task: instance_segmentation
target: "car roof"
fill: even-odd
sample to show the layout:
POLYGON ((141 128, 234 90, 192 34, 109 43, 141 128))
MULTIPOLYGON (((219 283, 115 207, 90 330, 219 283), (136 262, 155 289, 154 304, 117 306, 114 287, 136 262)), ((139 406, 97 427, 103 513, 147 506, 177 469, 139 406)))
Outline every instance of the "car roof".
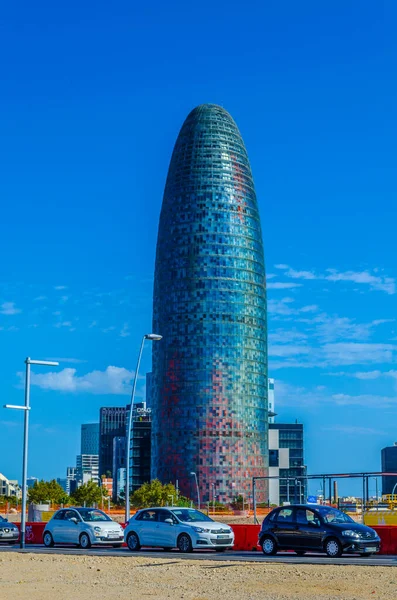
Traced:
POLYGON ((334 508, 327 505, 311 504, 295 504, 291 503, 291 504, 280 506, 274 509, 275 510, 282 509, 295 508, 299 508, 316 509, 322 507, 330 508, 334 508))

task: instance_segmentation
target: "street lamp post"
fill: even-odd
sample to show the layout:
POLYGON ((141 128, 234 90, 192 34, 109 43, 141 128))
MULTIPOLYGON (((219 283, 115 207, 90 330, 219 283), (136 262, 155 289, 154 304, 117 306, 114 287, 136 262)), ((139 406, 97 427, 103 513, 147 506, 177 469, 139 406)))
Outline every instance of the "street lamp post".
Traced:
POLYGON ((198 481, 196 472, 191 472, 190 475, 193 476, 194 476, 196 485, 197 492, 198 506, 198 510, 200 510, 200 496, 199 492, 198 481))
POLYGON ((126 471, 125 494, 125 522, 129 521, 130 513, 129 483, 130 471, 130 463, 129 458, 131 439, 132 416, 135 393, 138 374, 144 343, 146 339, 153 341, 160 341, 163 336, 156 334, 146 334, 143 336, 138 357, 137 365, 134 377, 130 406, 128 426, 127 429, 126 456, 126 471))
POLYGON ((23 451, 22 480, 22 491, 21 514, 20 543, 21 548, 25 548, 26 525, 27 481, 28 446, 29 421, 30 401, 30 365, 55 366, 59 366, 59 363, 54 361, 47 361, 33 360, 27 357, 25 361, 26 368, 25 379, 25 402, 24 406, 4 404, 4 408, 22 410, 24 411, 24 428, 23 451))

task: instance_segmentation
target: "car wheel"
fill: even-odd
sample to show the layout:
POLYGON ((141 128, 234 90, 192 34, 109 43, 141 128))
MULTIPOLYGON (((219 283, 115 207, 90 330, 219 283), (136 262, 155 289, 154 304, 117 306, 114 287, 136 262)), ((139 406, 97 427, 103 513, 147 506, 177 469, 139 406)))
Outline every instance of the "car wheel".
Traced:
POLYGON ((274 555, 277 553, 277 546, 273 538, 269 536, 267 536, 262 539, 261 544, 262 550, 264 554, 269 556, 274 555))
POLYGON ((82 533, 80 536, 79 540, 80 544, 79 544, 82 549, 89 549, 91 546, 91 541, 89 535, 86 533, 82 533))
POLYGON ((52 536, 50 532, 46 531, 43 536, 43 542, 46 547, 53 547, 54 545, 54 541, 52 536))
POLYGON ((341 543, 335 538, 331 538, 326 541, 325 546, 325 551, 328 557, 335 558, 340 557, 342 554, 343 549, 341 543))
POLYGON ((188 534, 181 534, 178 539, 177 544, 179 551, 185 553, 189 553, 193 551, 191 539, 188 534))
POLYGON ((130 532, 132 533, 129 533, 126 540, 127 544, 128 547, 130 551, 139 551, 141 547, 138 535, 134 532, 130 532))
POLYGON ((360 556, 363 557, 368 557, 372 556, 373 553, 371 552, 367 552, 363 553, 360 553, 360 556))
POLYGON ((114 548, 118 548, 122 547, 122 544, 120 543, 118 544, 113 544, 112 547, 114 548))
POLYGON ((296 555, 301 557, 302 556, 303 556, 307 553, 304 551, 295 551, 296 555))

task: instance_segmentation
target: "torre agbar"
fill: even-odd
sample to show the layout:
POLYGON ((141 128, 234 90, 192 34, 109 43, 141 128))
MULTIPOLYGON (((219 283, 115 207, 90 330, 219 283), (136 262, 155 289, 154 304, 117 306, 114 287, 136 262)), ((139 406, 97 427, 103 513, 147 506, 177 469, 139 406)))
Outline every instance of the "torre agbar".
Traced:
POLYGON ((204 104, 194 109, 187 117, 176 140, 167 177, 159 225, 155 270, 153 330, 163 336, 162 342, 153 344, 152 453, 152 477, 165 482, 179 483, 180 493, 196 500, 199 492, 202 503, 215 499, 227 503, 238 495, 251 496, 253 476, 267 475, 268 462, 267 349, 266 296, 264 257, 260 220, 251 169, 244 144, 235 122, 226 110, 214 104, 204 104))

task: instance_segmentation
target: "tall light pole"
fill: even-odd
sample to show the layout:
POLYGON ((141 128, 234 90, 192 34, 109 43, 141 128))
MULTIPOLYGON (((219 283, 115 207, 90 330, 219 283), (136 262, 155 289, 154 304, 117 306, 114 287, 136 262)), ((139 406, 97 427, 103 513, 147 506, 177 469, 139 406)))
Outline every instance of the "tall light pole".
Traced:
POLYGON ((26 525, 27 481, 28 446, 29 417, 30 405, 30 365, 55 366, 59 366, 59 363, 54 361, 47 361, 33 360, 27 357, 25 361, 26 368, 25 381, 25 403, 23 406, 15 405, 4 405, 4 408, 11 409, 24 410, 24 430, 23 453, 22 480, 22 492, 21 515, 20 544, 21 549, 25 547, 26 529, 26 525))
POLYGON ((129 457, 131 440, 132 415, 133 411, 133 406, 138 375, 139 368, 143 349, 145 340, 158 341, 162 339, 162 335, 155 334, 146 334, 143 336, 138 357, 137 366, 135 372, 131 397, 129 416, 127 431, 126 454, 126 471, 125 494, 125 522, 129 521, 130 513, 130 499, 129 497, 130 493, 129 489, 130 465, 129 457))
POLYGON ((194 476, 196 484, 197 494, 198 504, 198 508, 200 511, 200 497, 198 483, 197 476, 196 472, 191 472, 190 475, 193 476, 194 476))

